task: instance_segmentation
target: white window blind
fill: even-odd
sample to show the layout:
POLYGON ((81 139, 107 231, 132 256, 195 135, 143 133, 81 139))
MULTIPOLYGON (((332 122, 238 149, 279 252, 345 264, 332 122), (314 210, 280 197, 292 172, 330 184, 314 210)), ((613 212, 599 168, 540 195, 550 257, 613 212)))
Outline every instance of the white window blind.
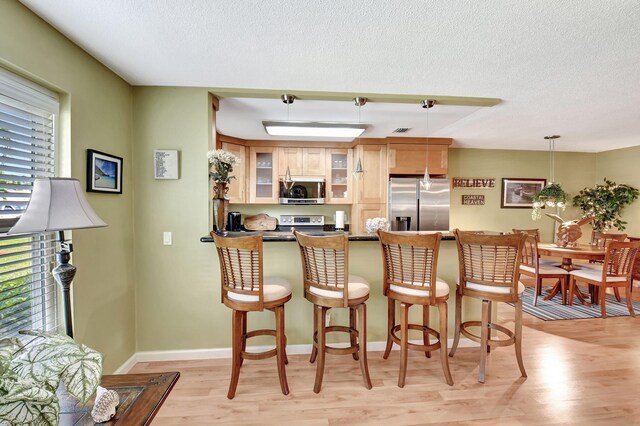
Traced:
POLYGON ((59 107, 57 95, 31 82, 0 68, 0 338, 16 335, 20 330, 35 328, 49 330, 58 329, 57 289, 50 272, 55 255, 55 238, 53 233, 13 236, 4 235, 26 209, 31 193, 34 180, 39 177, 52 177, 55 173, 55 149, 56 119, 59 107))

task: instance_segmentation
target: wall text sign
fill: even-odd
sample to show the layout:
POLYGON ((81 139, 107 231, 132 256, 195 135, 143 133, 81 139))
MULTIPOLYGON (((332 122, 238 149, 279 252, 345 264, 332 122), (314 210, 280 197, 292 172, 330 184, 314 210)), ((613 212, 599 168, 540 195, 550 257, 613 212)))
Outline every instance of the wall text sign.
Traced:
POLYGON ((495 179, 491 178, 453 178, 453 188, 464 188, 487 189, 491 189, 495 188, 495 179))
POLYGON ((484 195, 462 195, 462 205, 485 205, 485 199, 484 195))

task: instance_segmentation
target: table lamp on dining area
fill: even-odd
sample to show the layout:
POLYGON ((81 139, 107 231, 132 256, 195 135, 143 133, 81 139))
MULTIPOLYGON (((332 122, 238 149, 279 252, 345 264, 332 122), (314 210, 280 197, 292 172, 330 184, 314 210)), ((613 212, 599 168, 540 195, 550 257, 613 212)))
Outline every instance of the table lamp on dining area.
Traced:
POLYGON ((65 330, 68 337, 73 337, 73 331, 70 292, 71 284, 76 272, 76 267, 69 263, 73 245, 65 240, 64 230, 104 227, 109 226, 98 217, 87 201, 82 190, 79 180, 70 178, 40 178, 35 180, 30 200, 24 213, 13 227, 8 231, 8 235, 44 232, 57 232, 61 250, 57 254, 57 265, 52 271, 54 278, 61 285, 64 301, 65 330))

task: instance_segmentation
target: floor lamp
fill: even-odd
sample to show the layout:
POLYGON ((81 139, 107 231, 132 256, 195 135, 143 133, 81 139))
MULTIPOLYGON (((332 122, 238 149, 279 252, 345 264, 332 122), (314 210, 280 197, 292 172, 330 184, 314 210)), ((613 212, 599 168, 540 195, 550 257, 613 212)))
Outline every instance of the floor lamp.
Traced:
POLYGON ((76 267, 69 263, 71 254, 73 250, 72 244, 65 240, 64 230, 104 227, 108 225, 98 217, 89 204, 85 197, 79 181, 75 179, 65 178, 44 178, 35 180, 29 203, 24 213, 13 227, 9 230, 8 234, 20 234, 44 232, 57 232, 61 250, 57 254, 57 266, 51 271, 54 277, 61 287, 64 301, 65 331, 68 336, 73 337, 73 331, 70 292, 71 284, 76 272, 76 267))

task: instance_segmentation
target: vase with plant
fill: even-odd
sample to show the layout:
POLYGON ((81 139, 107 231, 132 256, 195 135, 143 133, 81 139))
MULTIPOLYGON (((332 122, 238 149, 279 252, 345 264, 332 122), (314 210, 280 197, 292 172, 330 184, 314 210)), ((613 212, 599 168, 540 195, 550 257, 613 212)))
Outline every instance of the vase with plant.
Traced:
POLYGON ((58 425, 60 409, 56 392, 62 380, 66 391, 84 403, 94 394, 102 377, 102 354, 82 344, 78 344, 68 336, 38 331, 20 332, 34 338, 26 344, 15 338, 0 339, 0 420, 7 420, 9 425, 58 425))
POLYGON ((542 190, 533 197, 533 204, 532 219, 537 220, 541 218, 541 209, 546 206, 551 207, 557 207, 564 211, 567 205, 568 194, 563 190, 560 184, 553 182, 548 183, 542 190))
POLYGON ((227 218, 229 201, 226 195, 228 191, 228 184, 236 177, 229 175, 233 170, 234 166, 240 163, 240 158, 229 152, 220 149, 218 150, 212 150, 207 153, 209 164, 213 166, 213 170, 209 169, 209 177, 214 183, 213 189, 214 193, 213 202, 213 219, 215 226, 215 230, 220 231, 225 231, 227 224, 227 218))
POLYGON ((630 204, 637 199, 640 194, 639 190, 633 187, 623 184, 618 184, 605 178, 603 184, 598 184, 591 188, 585 188, 578 193, 573 199, 573 205, 580 208, 583 213, 583 217, 594 217, 593 229, 600 232, 607 232, 612 228, 616 228, 621 231, 623 231, 627 222, 622 220, 620 215, 624 207, 630 204))

